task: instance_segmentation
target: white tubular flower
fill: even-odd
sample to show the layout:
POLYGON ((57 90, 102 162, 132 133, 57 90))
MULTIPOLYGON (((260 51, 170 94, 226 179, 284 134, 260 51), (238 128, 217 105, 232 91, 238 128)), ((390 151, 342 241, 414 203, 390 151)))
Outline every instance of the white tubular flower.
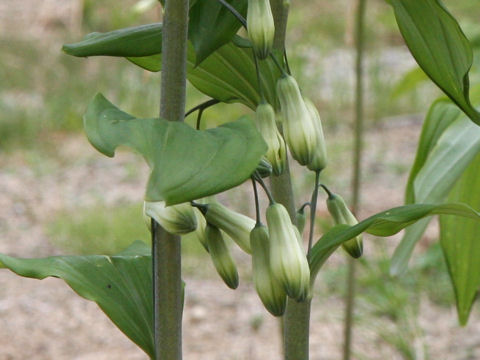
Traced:
POLYGON ((252 44, 255 54, 259 59, 263 59, 267 58, 273 46, 275 30, 273 14, 272 13, 269 0, 248 0, 247 21, 248 36, 252 44))
POLYGON ((255 115, 255 121, 257 128, 263 137, 268 146, 268 150, 265 156, 272 166, 273 173, 277 176, 282 174, 286 166, 286 146, 283 138, 277 128, 274 109, 269 103, 262 103, 257 107, 255 115))
POLYGON ((270 238, 270 264, 273 274, 283 285, 288 296, 300 301, 305 300, 309 294, 310 271, 306 256, 303 251, 300 242, 300 235, 296 227, 292 224, 288 213, 284 206, 280 204, 273 204, 268 207, 266 214, 270 238))
POLYGON ((309 112, 315 128, 316 146, 314 150, 313 157, 312 161, 306 166, 313 171, 321 171, 326 167, 327 163, 327 156, 326 145, 322 125, 320 116, 314 104, 310 100, 305 98, 304 100, 307 108, 309 112))
MULTIPOLYGON (((348 207, 344 200, 340 195, 329 193, 327 200, 327 207, 335 223, 338 224, 356 225, 358 221, 348 207)), ((362 256, 363 252, 363 242, 362 235, 359 235, 354 238, 342 244, 343 249, 351 256, 354 258, 358 258, 362 256)))
POLYGON ((148 228, 150 229, 151 225, 151 218, 158 222, 165 230, 172 234, 181 235, 194 231, 197 227, 197 219, 193 210, 193 209, 189 203, 185 203, 166 207, 164 201, 157 202, 144 202, 144 218, 148 228))
POLYGON ((212 261, 218 273, 228 287, 234 289, 238 288, 239 280, 237 269, 220 230, 213 225, 207 224, 206 227, 206 234, 207 244, 212 261))
POLYGON ((256 290, 261 300, 265 307, 272 315, 279 316, 283 315, 286 305, 286 293, 282 284, 273 276, 270 264, 270 242, 267 227, 260 225, 254 228, 250 235, 250 239, 252 251, 252 258, 253 278, 256 290))
POLYGON ((298 161, 301 165, 307 165, 312 162, 317 144, 316 143, 316 132, 314 123, 305 103, 301 95, 300 90, 296 81, 292 76, 288 75, 277 80, 277 94, 283 115, 283 131, 286 142, 294 159, 298 161))
POLYGON ((206 205, 205 219, 211 224, 219 228, 232 238, 233 241, 243 250, 249 254, 251 253, 250 242, 250 233, 255 225, 255 221, 247 216, 237 213, 218 203, 212 203, 206 205))

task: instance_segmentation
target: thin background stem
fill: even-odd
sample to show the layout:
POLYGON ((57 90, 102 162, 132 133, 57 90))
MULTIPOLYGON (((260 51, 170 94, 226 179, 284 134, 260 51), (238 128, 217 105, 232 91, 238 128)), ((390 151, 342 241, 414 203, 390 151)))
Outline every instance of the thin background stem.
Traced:
MULTIPOLYGON (((167 232, 157 224, 153 224, 154 236, 152 247, 153 273, 154 318, 155 360, 182 360, 182 325, 183 293, 181 277, 181 250, 179 238, 167 232)), ((162 63, 161 84, 160 117, 172 121, 183 121, 185 109, 187 37, 189 0, 166 0, 165 5, 162 40, 162 63)))
MULTIPOLYGON (((361 169, 363 150, 364 118, 364 104, 363 93, 364 89, 363 76, 364 42, 366 0, 357 0, 357 4, 355 12, 355 46, 356 52, 355 71, 356 77, 355 100, 354 128, 355 138, 354 143, 353 166, 354 169, 352 181, 352 205, 354 214, 358 213, 360 204, 360 193, 361 169)), ((343 360, 351 360, 355 297, 356 278, 355 280, 355 270, 356 264, 355 259, 348 257, 347 291, 345 301, 344 337, 343 356, 343 360)))

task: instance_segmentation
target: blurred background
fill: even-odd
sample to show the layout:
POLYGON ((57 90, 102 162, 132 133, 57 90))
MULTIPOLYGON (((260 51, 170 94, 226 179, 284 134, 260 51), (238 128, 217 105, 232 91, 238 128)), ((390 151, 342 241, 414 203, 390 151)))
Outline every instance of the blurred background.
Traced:
MULTIPOLYGON (((121 59, 104 58, 80 59, 67 56, 61 52, 62 44, 80 40, 86 33, 161 21, 161 9, 156 1, 139 0, 0 0, 0 252, 15 256, 34 257, 63 254, 114 254, 137 238, 148 242, 149 234, 142 220, 142 201, 148 170, 139 156, 122 149, 112 161, 93 150, 82 133, 82 115, 90 99, 100 91, 122 109, 139 117, 157 117, 160 92, 159 74, 148 73, 121 59)), ((434 225, 418 246, 408 274, 396 279, 388 275, 389 257, 401 237, 365 240, 365 254, 357 267, 358 291, 353 353, 355 359, 480 359, 480 316, 477 305, 466 328, 458 327, 453 295, 434 225)), ((403 192, 424 116, 431 102, 441 94, 421 73, 401 40, 390 6, 383 0, 369 0, 367 5, 366 98, 366 131, 360 218, 403 203, 403 192)), ((62 281, 51 279, 39 281, 19 278, 5 270, 0 272, 0 360, 29 358, 65 360, 146 359, 145 355, 108 322, 96 305, 79 298, 62 281)), ((292 2, 287 43, 290 65, 304 92, 316 103, 323 120, 330 162, 321 180, 347 199, 350 195, 352 152, 353 86, 353 0, 298 0, 292 2)), ((216 274, 208 256, 194 238, 182 238, 187 297, 184 317, 185 353, 186 359, 280 359, 279 323, 262 308, 251 283, 250 259, 234 249, 243 284, 234 292, 226 288, 216 274)), ((346 269, 345 253, 339 251, 327 262, 317 281, 311 325, 311 360, 339 359, 341 355, 343 306, 346 269)), ((471 39, 478 39, 480 8, 477 0, 444 0, 471 39)), ((240 105, 219 105, 205 111, 203 120, 208 128, 236 118, 249 110, 240 105)), ((249 185, 220 194, 219 199, 237 211, 253 215, 249 185)), ((299 206, 309 199, 313 178, 293 165, 293 180, 299 206)), ((317 212, 318 236, 331 226, 322 196, 317 212)), ((188 108, 206 99, 192 87, 188 87, 188 108)), ((479 80, 477 55, 471 83, 479 80)))

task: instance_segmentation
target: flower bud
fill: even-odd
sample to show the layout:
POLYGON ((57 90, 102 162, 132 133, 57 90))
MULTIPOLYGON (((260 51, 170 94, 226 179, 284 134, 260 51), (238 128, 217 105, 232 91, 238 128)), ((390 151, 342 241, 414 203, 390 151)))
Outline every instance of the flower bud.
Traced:
POLYGON ((229 288, 236 289, 239 284, 239 279, 237 269, 220 230, 216 227, 207 223, 205 235, 206 233, 207 244, 212 261, 218 273, 229 288))
MULTIPOLYGON (((358 221, 349 209, 344 200, 340 195, 329 193, 327 201, 327 207, 336 224, 346 224, 351 226, 356 225, 358 221)), ((360 258, 363 252, 363 246, 362 235, 359 235, 354 238, 343 243, 342 246, 347 253, 354 258, 360 258)))
POLYGON ((271 9, 269 0, 248 0, 247 21, 248 36, 252 44, 255 54, 259 59, 263 59, 267 58, 273 46, 274 37, 275 31, 273 15, 271 9))
POLYGON ((309 288, 310 272, 307 260, 300 243, 301 239, 297 229, 291 222, 288 212, 282 204, 273 204, 268 207, 266 214, 270 238, 270 264, 273 274, 283 285, 287 294, 298 301, 302 301, 306 299, 309 294, 309 288))
POLYGON ((250 240, 252 251, 252 258, 253 278, 256 290, 262 302, 267 310, 274 316, 280 316, 284 314, 286 303, 286 294, 283 286, 272 274, 270 263, 270 242, 267 228, 262 225, 258 225, 250 232, 250 240))
POLYGON ((311 162, 307 166, 310 170, 315 171, 321 171, 326 167, 327 163, 327 156, 326 145, 322 126, 320 116, 314 104, 308 99, 304 99, 306 107, 310 114, 312 120, 314 124, 316 141, 316 146, 313 154, 313 158, 311 162))
POLYGON ((316 134, 315 127, 310 114, 301 95, 300 90, 296 81, 292 76, 287 75, 277 81, 277 94, 283 115, 283 131, 286 142, 294 159, 295 159, 302 165, 307 165, 312 162, 314 156, 316 145, 316 134))
POLYGON ((262 103, 256 108, 255 121, 257 128, 263 137, 268 146, 268 150, 265 156, 272 165, 273 173, 278 176, 282 174, 286 165, 286 146, 283 138, 278 130, 275 119, 275 113, 273 107, 267 103, 262 103))
POLYGON ((268 177, 272 174, 273 169, 271 164, 270 163, 266 158, 262 158, 255 171, 263 178, 268 177))
POLYGON ((189 203, 185 203, 166 207, 164 201, 160 201, 156 202, 144 202, 144 220, 150 230, 151 222, 150 218, 152 218, 162 226, 168 233, 179 235, 188 233, 194 231, 197 227, 197 219, 193 210, 193 209, 189 203))
POLYGON ((255 225, 255 221, 248 217, 233 211, 218 203, 211 203, 206 206, 205 218, 207 222, 221 229, 227 234, 246 252, 250 254, 251 253, 250 244, 250 233, 255 225))

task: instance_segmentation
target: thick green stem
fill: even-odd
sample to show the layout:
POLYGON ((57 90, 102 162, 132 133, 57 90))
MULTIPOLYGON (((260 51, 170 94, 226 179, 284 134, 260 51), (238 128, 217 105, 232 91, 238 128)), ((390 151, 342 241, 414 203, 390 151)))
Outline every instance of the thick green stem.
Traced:
MULTIPOLYGON (((182 325, 183 293, 181 277, 181 249, 179 236, 171 235, 155 223, 155 234, 152 246, 153 272, 155 355, 155 360, 182 360, 182 325)), ((166 0, 163 28, 162 43, 162 67, 160 113, 160 117, 172 121, 183 121, 185 109, 187 37, 189 0, 166 0)))
MULTIPOLYGON (((309 360, 309 331, 310 309, 311 304, 310 300, 305 302, 299 303, 293 300, 289 299, 287 303, 286 311, 283 321, 283 332, 284 358, 287 360, 309 360)), ((273 196, 276 201, 284 205, 289 213, 292 222, 296 224, 296 213, 294 197, 288 163, 285 171, 281 176, 271 178, 271 187, 273 196)), ((287 0, 270 0, 275 24, 275 29, 274 48, 283 54, 285 47, 285 39, 287 22, 290 2, 287 0)))
POLYGON ((309 300, 300 303, 289 298, 287 303, 286 312, 284 316, 284 332, 285 360, 309 360, 309 327, 310 317, 311 301, 309 300))
MULTIPOLYGON (((354 143, 353 166, 354 168, 352 182, 352 205, 354 214, 358 213, 360 204, 360 195, 361 167, 363 151, 364 116, 363 88, 364 90, 363 77, 364 34, 364 29, 366 4, 366 0, 358 0, 355 15, 355 35, 356 58, 355 67, 356 80, 355 97, 355 111, 354 126, 355 138, 354 143)), ((344 335, 343 360, 351 360, 351 355, 354 317, 355 297, 355 270, 356 264, 354 259, 349 258, 348 262, 347 291, 345 301, 344 335)))

